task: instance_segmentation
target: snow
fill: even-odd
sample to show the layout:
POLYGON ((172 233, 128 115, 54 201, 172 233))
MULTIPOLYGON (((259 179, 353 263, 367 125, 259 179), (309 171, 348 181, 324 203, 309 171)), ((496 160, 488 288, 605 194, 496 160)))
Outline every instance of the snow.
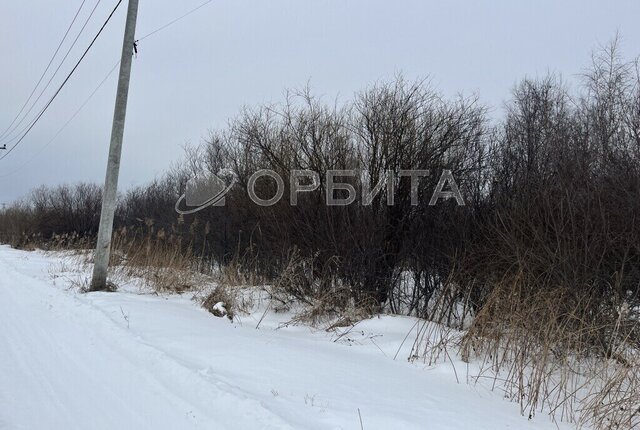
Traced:
POLYGON ((63 257, 51 253, 18 251, 0 245, 0 429, 362 429, 378 429, 554 429, 559 428, 543 415, 529 421, 520 415, 518 406, 503 399, 499 393, 464 383, 465 364, 458 361, 431 367, 407 362, 417 320, 405 317, 383 316, 363 321, 340 335, 304 326, 282 325, 290 316, 269 312, 256 329, 265 309, 235 319, 217 318, 198 306, 188 294, 163 296, 132 290, 114 293, 79 294, 64 276, 53 278, 50 273, 63 270, 63 257))
POLYGON ((225 316, 228 314, 224 302, 217 302, 213 307, 211 311, 214 315, 221 317, 225 316))

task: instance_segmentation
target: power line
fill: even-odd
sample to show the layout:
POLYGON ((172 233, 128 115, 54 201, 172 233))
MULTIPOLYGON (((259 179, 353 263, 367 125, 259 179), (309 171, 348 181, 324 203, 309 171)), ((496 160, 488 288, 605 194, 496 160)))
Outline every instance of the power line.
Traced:
POLYGON ((40 92, 37 98, 33 102, 27 111, 13 128, 0 140, 9 143, 16 140, 26 129, 29 125, 29 123, 15 135, 9 138, 7 134, 13 133, 25 120, 40 100, 63 65, 85 29, 102 0, 98 0, 94 6, 74 40, 54 72, 40 92))
MULTIPOLYGON (((49 79, 44 87, 40 92, 37 98, 33 102, 28 110, 14 127, 8 133, 12 133, 22 124, 40 100, 63 65, 85 29, 102 0, 98 0, 94 6, 74 40, 62 59, 60 63, 49 79)), ((30 122, 28 122, 26 126, 21 129, 17 134, 9 138, 7 134, 3 139, 0 140, 9 143, 13 142, 19 138, 29 126, 30 122)))
POLYGON ((145 35, 135 41, 138 42, 143 40, 163 30, 181 20, 192 14, 198 10, 202 8, 208 4, 213 2, 215 0, 208 0, 193 9, 173 20, 145 35))
POLYGON ((83 0, 75 14, 64 35, 62 39, 59 43, 47 65, 33 89, 25 102, 17 114, 6 129, 0 134, 0 139, 2 139, 22 113, 34 94, 49 69, 67 37, 86 1, 87 0, 83 0))
MULTIPOLYGON (((38 150, 34 155, 15 170, 4 175, 0 175, 0 178, 8 177, 20 171, 28 164, 40 155, 66 128, 77 116, 104 84, 121 62, 118 61, 83 103, 49 141, 38 150)), ((186 13, 138 39, 135 41, 137 42, 147 38, 163 30, 200 9, 213 1, 214 0, 209 0, 186 13)), ((0 160, 4 158, 9 153, 7 152, 0 160)))
POLYGON ((82 104, 49 141, 38 150, 32 157, 27 160, 16 169, 9 173, 0 176, 0 178, 11 176, 19 172, 41 154, 50 144, 54 142, 57 138, 84 108, 105 83, 117 68, 121 61, 118 61, 112 68, 98 85, 84 101, 82 104))
POLYGON ((46 111, 77 69, 100 35, 108 23, 111 19, 122 2, 122 0, 119 0, 118 2, 110 14, 81 57, 63 82, 51 98, 21 137, 19 139, 0 159, 1 160, 5 158, 20 144, 46 111))

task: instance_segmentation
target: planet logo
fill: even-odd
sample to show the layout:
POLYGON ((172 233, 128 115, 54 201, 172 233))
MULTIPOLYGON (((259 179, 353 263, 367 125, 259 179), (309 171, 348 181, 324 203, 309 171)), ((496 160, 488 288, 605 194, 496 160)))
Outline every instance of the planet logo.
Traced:
POLYGON ((176 212, 180 214, 191 214, 199 211, 211 206, 216 206, 220 207, 225 205, 225 196, 237 181, 236 177, 230 172, 226 171, 222 171, 217 174, 211 174, 201 177, 196 177, 189 180, 186 185, 185 193, 177 200, 175 207, 176 212), (179 207, 184 200, 186 208, 179 207))

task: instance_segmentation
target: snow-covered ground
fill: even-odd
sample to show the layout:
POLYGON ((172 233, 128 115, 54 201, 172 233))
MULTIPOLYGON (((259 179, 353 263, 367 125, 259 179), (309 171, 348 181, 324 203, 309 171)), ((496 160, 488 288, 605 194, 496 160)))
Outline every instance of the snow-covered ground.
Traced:
POLYGON ((345 337, 302 326, 279 327, 288 316, 269 312, 256 330, 263 312, 241 317, 232 324, 227 318, 216 318, 201 308, 187 294, 166 296, 128 292, 79 294, 62 278, 51 278, 63 257, 41 252, 23 252, 0 246, 0 429, 360 429, 558 429, 545 415, 528 420, 520 415, 518 406, 503 399, 499 393, 465 383, 465 364, 458 361, 431 367, 407 362, 412 337, 402 344, 416 322, 410 318, 386 316, 361 322, 345 337), (459 384, 452 365, 458 367, 459 384))

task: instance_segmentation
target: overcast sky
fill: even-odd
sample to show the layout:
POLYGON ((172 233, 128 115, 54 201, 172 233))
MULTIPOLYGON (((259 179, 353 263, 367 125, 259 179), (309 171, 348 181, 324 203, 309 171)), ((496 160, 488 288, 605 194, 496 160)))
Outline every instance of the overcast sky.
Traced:
MULTIPOLYGON (((285 88, 300 88, 309 82, 314 92, 329 101, 350 99, 356 91, 401 72, 409 79, 428 77, 446 96, 476 92, 498 115, 515 82, 525 76, 542 76, 549 71, 559 73, 570 82, 588 65, 591 51, 612 39, 617 31, 621 34, 623 53, 629 58, 640 54, 640 1, 558 1, 474 0, 460 1, 280 0, 216 0, 179 22, 141 42, 133 67, 120 180, 120 190, 148 182, 182 156, 182 147, 186 142, 197 143, 212 129, 223 127, 242 107, 281 101, 285 88)), ((0 164, 0 202, 10 202, 42 184, 72 183, 79 181, 103 182, 116 87, 117 70, 55 141, 43 148, 90 94, 119 59, 126 6, 126 0, 98 42, 31 134, 0 164)), ((29 95, 82 0, 0 0, 0 132, 4 130, 29 95)), ((201 4, 204 0, 158 1, 140 0, 137 37, 148 33, 201 4)), ((103 0, 55 81, 59 85, 117 1, 103 0)), ((87 0, 79 19, 82 23, 97 0, 87 0)), ((74 38, 80 27, 77 23, 71 34, 74 38)))

